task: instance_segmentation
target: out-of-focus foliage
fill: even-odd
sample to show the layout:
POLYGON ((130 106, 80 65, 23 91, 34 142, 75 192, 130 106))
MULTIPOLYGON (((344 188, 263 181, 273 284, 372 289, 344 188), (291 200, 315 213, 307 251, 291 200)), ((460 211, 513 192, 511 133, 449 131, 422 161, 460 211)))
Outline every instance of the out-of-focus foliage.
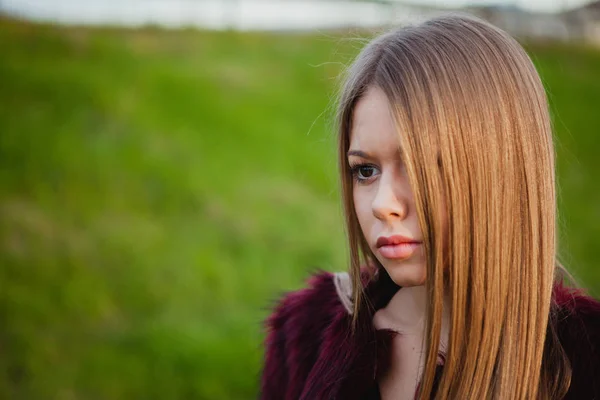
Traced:
MULTIPOLYGON (((343 40, 344 35, 324 33, 295 35, 223 32, 61 28, 0 19, 0 344, 0 399, 255 399, 262 357, 262 320, 281 292, 302 286, 308 272, 316 268, 343 270, 346 261, 341 214, 337 198, 335 143, 330 110, 340 70, 360 49, 360 42, 343 40)), ((561 246, 572 255, 562 257, 588 287, 600 295, 600 209, 599 164, 600 88, 600 51, 559 45, 529 45, 549 90, 555 112, 561 193, 561 246)))

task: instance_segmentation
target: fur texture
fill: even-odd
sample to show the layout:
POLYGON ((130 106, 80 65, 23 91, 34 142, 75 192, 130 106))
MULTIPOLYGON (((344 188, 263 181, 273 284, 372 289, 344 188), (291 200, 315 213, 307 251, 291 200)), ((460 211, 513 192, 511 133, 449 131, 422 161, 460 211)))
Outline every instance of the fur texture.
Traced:
MULTIPOLYGON (((375 330, 371 323, 373 312, 386 305, 398 288, 394 283, 380 279, 366 285, 366 294, 374 308, 361 316, 355 336, 350 334, 351 316, 340 299, 334 283, 333 274, 321 270, 311 276, 306 288, 286 294, 277 304, 266 322, 265 357, 261 380, 261 400, 303 399, 379 399, 377 380, 380 371, 385 370, 389 362, 389 352, 391 341, 396 333, 388 330, 375 330)), ((559 338, 569 358, 573 371, 570 389, 565 399, 600 399, 600 302, 576 290, 557 284, 554 289, 554 296, 558 311, 554 323, 559 338)), ((441 365, 438 369, 438 377, 442 370, 441 365)), ((369 280, 365 273, 364 281, 369 280)))

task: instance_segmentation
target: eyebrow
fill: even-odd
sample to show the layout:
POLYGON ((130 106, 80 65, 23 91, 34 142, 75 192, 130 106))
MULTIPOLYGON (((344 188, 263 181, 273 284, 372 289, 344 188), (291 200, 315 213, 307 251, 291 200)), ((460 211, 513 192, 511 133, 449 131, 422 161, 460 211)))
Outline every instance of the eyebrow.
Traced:
MULTIPOLYGON (((348 157, 353 156, 357 156, 362 158, 367 159, 373 160, 375 157, 368 153, 360 150, 350 150, 346 153, 348 157)), ((399 159, 402 160, 404 159, 404 154, 402 148, 398 149, 399 153, 399 159)))
POLYGON ((368 159, 372 158, 368 153, 358 150, 350 150, 346 153, 348 157, 352 156, 356 156, 368 159))

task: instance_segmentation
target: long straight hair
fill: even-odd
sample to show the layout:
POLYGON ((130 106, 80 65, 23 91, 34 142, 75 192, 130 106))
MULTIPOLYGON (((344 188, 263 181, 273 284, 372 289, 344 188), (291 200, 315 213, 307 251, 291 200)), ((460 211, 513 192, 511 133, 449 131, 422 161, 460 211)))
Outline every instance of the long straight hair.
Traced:
POLYGON ((426 284, 428 296, 425 365, 418 396, 429 399, 432 394, 441 330, 442 305, 445 292, 451 300, 451 318, 445 365, 436 392, 436 399, 511 399, 560 398, 566 393, 570 380, 570 367, 553 329, 552 289, 556 270, 556 220, 555 157, 550 118, 544 87, 532 62, 522 47, 505 32, 478 18, 460 14, 452 14, 428 20, 418 25, 399 28, 377 37, 363 49, 349 69, 339 97, 338 117, 339 135, 339 162, 354 291, 354 318, 367 311, 360 271, 365 264, 379 266, 360 229, 353 202, 353 184, 347 156, 355 104, 371 85, 381 88, 388 98, 413 193, 427 257, 426 284), (443 213, 449 217, 447 237, 442 237, 443 213))

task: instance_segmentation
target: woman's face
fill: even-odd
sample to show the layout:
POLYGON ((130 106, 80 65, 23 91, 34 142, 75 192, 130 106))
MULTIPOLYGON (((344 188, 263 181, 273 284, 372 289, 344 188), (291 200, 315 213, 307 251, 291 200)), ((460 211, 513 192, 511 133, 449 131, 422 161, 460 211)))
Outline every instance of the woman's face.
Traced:
POLYGON ((389 108, 388 100, 382 90, 372 86, 358 102, 354 110, 348 155, 348 162, 353 172, 353 196, 356 214, 362 231, 371 250, 396 284, 405 287, 423 285, 426 278, 426 259, 412 191, 404 164, 400 158, 399 139, 389 108))

